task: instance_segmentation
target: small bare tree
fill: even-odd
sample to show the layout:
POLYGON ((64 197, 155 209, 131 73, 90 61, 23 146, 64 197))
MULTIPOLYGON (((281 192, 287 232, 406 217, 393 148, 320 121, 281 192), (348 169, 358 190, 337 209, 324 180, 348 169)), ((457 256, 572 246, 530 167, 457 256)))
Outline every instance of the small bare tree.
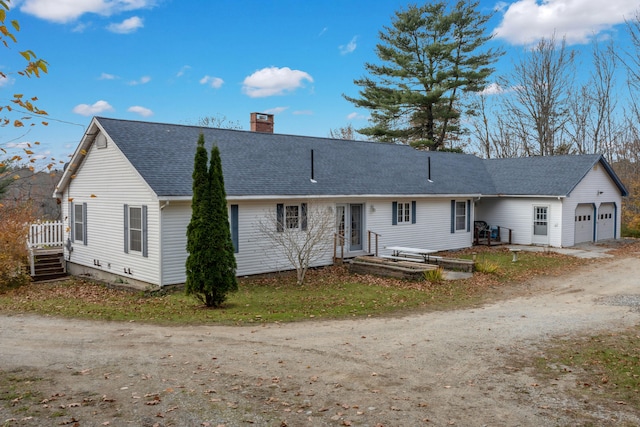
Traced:
POLYGON ((329 132, 329 138, 337 139, 350 140, 356 140, 361 139, 357 131, 356 131, 351 123, 350 123, 344 127, 342 127, 335 129, 331 129, 329 132))
POLYGON ((511 97, 506 100, 506 113, 510 119, 511 130, 522 143, 526 155, 549 155, 564 154, 570 149, 563 138, 569 118, 569 97, 574 89, 575 53, 567 49, 565 39, 557 43, 555 35, 548 39, 541 39, 522 60, 514 65, 514 71, 499 81, 502 87, 511 88, 511 97))
POLYGON ((332 247, 332 238, 335 227, 334 215, 330 207, 312 203, 301 203, 297 205, 279 205, 275 211, 269 211, 263 219, 258 222, 259 231, 270 241, 282 250, 282 254, 297 271, 297 284, 302 285, 309 267, 329 253, 332 247))

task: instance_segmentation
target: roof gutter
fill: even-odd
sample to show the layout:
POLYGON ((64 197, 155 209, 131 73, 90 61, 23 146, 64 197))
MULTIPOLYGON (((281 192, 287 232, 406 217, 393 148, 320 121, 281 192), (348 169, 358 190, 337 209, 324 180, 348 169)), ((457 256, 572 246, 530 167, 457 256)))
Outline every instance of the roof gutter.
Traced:
POLYGON ((568 197, 567 195, 531 195, 497 194, 492 195, 490 194, 484 194, 480 197, 485 198, 540 198, 555 198, 562 199, 568 197))
MULTIPOLYGON (((473 198, 486 197, 480 194, 475 193, 473 194, 360 194, 356 195, 350 194, 320 195, 315 195, 311 194, 307 195, 267 195, 257 196, 253 195, 247 196, 226 196, 227 201, 256 201, 282 199, 315 199, 319 200, 338 199, 394 199, 417 198, 445 198, 449 199, 454 198, 473 198)), ((168 202, 191 201, 192 196, 161 196, 157 198, 161 202, 168 202)))

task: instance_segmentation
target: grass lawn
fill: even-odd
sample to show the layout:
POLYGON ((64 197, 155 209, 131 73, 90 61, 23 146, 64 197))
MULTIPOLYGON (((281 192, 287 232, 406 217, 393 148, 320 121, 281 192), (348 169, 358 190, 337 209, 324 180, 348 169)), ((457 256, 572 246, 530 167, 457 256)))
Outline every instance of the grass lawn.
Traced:
MULTIPOLYGON (((506 248, 474 248, 478 261, 497 266, 493 273, 476 273, 472 279, 454 281, 428 282, 414 282, 382 278, 365 275, 350 275, 345 268, 337 266, 310 270, 304 286, 295 286, 295 274, 285 273, 267 277, 239 279, 239 292, 229 295, 228 301, 219 309, 204 308, 199 301, 180 292, 152 295, 114 289, 103 285, 76 279, 55 283, 29 285, 0 294, 0 313, 27 313, 87 319, 146 322, 165 324, 195 324, 210 323, 233 324, 253 324, 257 322, 275 322, 296 321, 316 318, 329 319, 386 315, 417 310, 438 310, 473 306, 482 302, 493 290, 502 288, 515 281, 539 274, 548 274, 581 264, 577 259, 552 253, 522 253, 517 263, 511 262, 512 254, 506 248)), ((472 258, 471 250, 456 254, 461 257, 472 258)))

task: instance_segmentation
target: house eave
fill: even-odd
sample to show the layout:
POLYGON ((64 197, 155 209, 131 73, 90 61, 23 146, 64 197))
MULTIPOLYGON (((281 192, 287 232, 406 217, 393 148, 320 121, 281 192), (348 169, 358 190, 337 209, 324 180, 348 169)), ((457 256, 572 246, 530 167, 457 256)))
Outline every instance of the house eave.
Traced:
POLYGON ((562 195, 552 194, 544 195, 522 194, 483 194, 482 197, 485 198, 555 198, 562 199, 568 197, 567 195, 562 195))
MULTIPOLYGON (((422 198, 475 198, 482 197, 484 195, 477 193, 471 194, 360 194, 356 195, 352 194, 312 195, 248 195, 240 196, 226 195, 227 202, 278 200, 289 199, 311 199, 318 200, 341 199, 347 198, 352 199, 388 199, 393 198, 397 199, 422 198)), ((157 199, 161 202, 167 201, 171 202, 184 201, 192 201, 192 196, 161 196, 157 199)))

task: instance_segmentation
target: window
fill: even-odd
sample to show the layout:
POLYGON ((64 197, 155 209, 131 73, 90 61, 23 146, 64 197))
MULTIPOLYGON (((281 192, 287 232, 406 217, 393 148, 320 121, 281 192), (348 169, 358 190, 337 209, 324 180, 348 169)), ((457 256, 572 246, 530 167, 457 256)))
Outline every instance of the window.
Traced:
POLYGON ((455 200, 451 200, 451 233, 462 232, 470 232, 471 228, 470 224, 471 212, 471 205, 470 200, 459 201, 455 200))
POLYGON ((83 241, 84 231, 84 225, 83 204, 74 204, 74 240, 83 241))
POLYGON ((466 230, 466 202, 462 201, 463 202, 457 201, 455 209, 455 227, 456 231, 462 231, 466 230))
POLYGON ((405 224, 416 224, 416 201, 412 201, 410 202, 392 202, 392 225, 405 224))
POLYGON ((307 230, 307 203, 302 203, 299 205, 291 205, 277 204, 276 214, 277 216, 277 231, 281 232, 285 230, 298 230, 296 229, 307 230))
POLYGON ((410 223, 411 221, 411 215, 410 204, 408 203, 398 203, 397 208, 397 214, 398 222, 399 224, 404 223, 410 223))
POLYGON ((142 211, 141 207, 129 207, 129 247, 130 251, 138 252, 142 252, 142 211))
POLYGON ((297 229, 299 225, 299 205, 291 205, 285 207, 286 221, 285 219, 286 229, 297 229))
POLYGON ((140 253, 143 257, 148 257, 148 246, 147 242, 148 238, 147 221, 147 206, 134 206, 124 205, 124 252, 127 253, 133 252, 140 253))
POLYGON ((70 206, 71 240, 73 241, 82 242, 85 246, 87 243, 87 234, 86 219, 87 203, 71 203, 70 206))

